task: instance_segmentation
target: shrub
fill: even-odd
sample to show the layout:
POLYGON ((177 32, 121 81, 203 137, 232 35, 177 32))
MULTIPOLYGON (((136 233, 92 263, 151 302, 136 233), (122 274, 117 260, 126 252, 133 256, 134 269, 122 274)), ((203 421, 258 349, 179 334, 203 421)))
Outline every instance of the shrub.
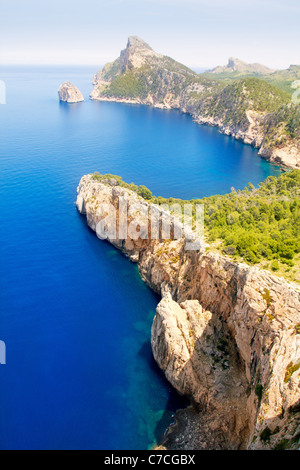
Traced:
POLYGON ((272 434, 270 428, 267 426, 260 434, 260 439, 264 442, 270 441, 270 437, 272 434))
POLYGON ((146 186, 142 185, 140 185, 137 192, 142 197, 147 200, 150 200, 152 197, 152 193, 146 186))
POLYGON ((271 265, 271 269, 274 271, 278 271, 279 269, 279 264, 277 260, 275 260, 271 265))
POLYGON ((255 392, 258 398, 259 402, 261 401, 263 392, 263 386, 261 384, 257 384, 255 388, 255 392))
POLYGON ((288 382, 293 374, 298 370, 299 370, 300 366, 300 362, 296 363, 298 364, 292 364, 294 363, 290 362, 287 367, 285 376, 284 381, 285 383, 289 383, 288 382))

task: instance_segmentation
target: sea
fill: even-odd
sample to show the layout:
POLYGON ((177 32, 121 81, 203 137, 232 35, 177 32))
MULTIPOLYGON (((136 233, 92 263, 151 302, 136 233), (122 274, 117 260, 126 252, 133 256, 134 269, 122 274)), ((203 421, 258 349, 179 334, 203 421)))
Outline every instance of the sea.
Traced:
POLYGON ((161 440, 167 427, 173 422, 176 409, 186 406, 186 402, 167 382, 152 357, 150 341, 151 325, 159 299, 140 278, 138 268, 107 242, 99 240, 75 208, 76 190, 81 177, 94 171, 119 175, 126 181, 147 186, 156 196, 173 197, 188 199, 230 192, 231 188, 243 189, 250 181, 256 186, 269 175, 278 175, 281 169, 260 158, 255 149, 220 133, 214 128, 195 124, 190 116, 175 110, 168 111, 142 106, 88 100, 96 67, 62 66, 0 66, 0 78, 6 89, 6 104, 0 104, 0 216, 2 220, 0 235, 0 339, 6 344, 6 365, 0 365, 0 449, 148 449, 161 440), (60 84, 68 80, 80 88, 85 97, 85 102, 74 104, 59 103, 57 92, 60 84))

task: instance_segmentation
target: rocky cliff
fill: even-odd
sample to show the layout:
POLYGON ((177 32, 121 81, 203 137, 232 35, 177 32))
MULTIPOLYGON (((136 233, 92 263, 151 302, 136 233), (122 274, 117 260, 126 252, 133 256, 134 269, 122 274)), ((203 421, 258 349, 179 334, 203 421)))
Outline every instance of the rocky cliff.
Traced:
MULTIPOLYGON (((245 78, 228 82, 199 75, 190 69, 170 58, 157 53, 141 39, 135 36, 129 38, 126 49, 121 52, 120 57, 113 62, 104 66, 94 77, 94 89, 90 97, 95 100, 116 101, 149 105, 160 108, 169 109, 175 108, 192 115, 193 119, 198 123, 216 126, 224 133, 260 149, 260 155, 273 162, 292 168, 300 168, 300 135, 289 132, 289 120, 280 122, 277 128, 276 138, 270 139, 267 135, 267 130, 273 125, 272 114, 282 107, 290 108, 291 95, 264 81, 256 78, 245 78)), ((298 106, 296 122, 300 120, 300 112, 298 106)), ((236 62, 232 62, 232 66, 237 66, 236 62)))
POLYGON ((64 82, 59 88, 58 93, 59 96, 59 100, 63 102, 72 103, 80 102, 84 101, 84 98, 82 94, 76 86, 75 86, 70 82, 64 82))
POLYGON ((149 226, 145 219, 145 210, 157 211, 162 216, 161 208, 150 205, 133 191, 117 185, 115 180, 96 181, 91 174, 82 178, 78 187, 77 208, 87 219, 88 225, 97 232, 99 223, 105 215, 107 239, 138 264, 142 277, 162 298, 158 306, 152 329, 151 341, 154 357, 170 382, 179 392, 191 398, 191 407, 176 413, 176 424, 168 432, 163 445, 170 449, 275 449, 298 448, 300 435, 300 291, 296 285, 275 277, 263 270, 234 262, 228 258, 215 253, 205 253, 204 249, 188 251, 186 241, 192 237, 188 229, 182 238, 174 239, 174 229, 177 222, 173 219, 170 239, 164 241, 160 236, 151 240, 149 226), (115 232, 110 230, 115 218, 120 228, 120 202, 126 200, 131 209, 125 221, 130 234, 132 223, 141 235, 125 238, 120 235, 119 229, 115 232))

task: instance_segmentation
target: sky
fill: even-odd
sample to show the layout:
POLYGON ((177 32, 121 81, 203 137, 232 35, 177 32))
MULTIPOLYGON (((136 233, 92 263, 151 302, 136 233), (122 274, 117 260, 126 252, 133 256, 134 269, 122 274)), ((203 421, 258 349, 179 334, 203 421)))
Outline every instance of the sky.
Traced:
POLYGON ((0 0, 0 64, 64 64, 101 65, 118 57, 121 49, 125 48, 128 36, 137 34, 158 51, 194 68, 208 68, 226 64, 230 56, 252 63, 259 62, 273 68, 286 68, 291 64, 300 64, 300 0, 52 0, 44 2, 40 0, 0 0))

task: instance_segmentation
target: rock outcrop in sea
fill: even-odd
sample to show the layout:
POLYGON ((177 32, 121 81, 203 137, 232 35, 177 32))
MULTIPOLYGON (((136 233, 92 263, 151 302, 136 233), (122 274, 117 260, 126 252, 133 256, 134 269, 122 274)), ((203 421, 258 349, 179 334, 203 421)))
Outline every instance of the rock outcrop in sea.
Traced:
MULTIPOLYGON (((124 238, 108 231, 108 241, 117 247, 133 261, 138 263, 141 275, 151 288, 161 296, 153 323, 151 340, 154 357, 169 381, 179 392, 190 398, 191 406, 176 413, 176 423, 168 432, 161 446, 168 449, 295 449, 299 447, 300 427, 300 291, 298 286, 258 268, 235 262, 226 256, 203 249, 190 251, 186 249, 186 239, 191 237, 189 230, 181 239, 144 238, 124 238)), ((107 230, 115 218, 120 221, 119 200, 125 200, 134 210, 126 221, 128 228, 132 222, 148 231, 141 208, 162 211, 158 206, 153 206, 129 189, 117 185, 115 180, 96 181, 91 174, 82 177, 77 190, 77 207, 79 212, 86 215, 88 225, 95 231, 101 218, 99 207, 103 204, 113 209, 106 219, 107 230)), ((171 233, 177 223, 174 218, 171 233)))
MULTIPOLYGON (((94 89, 90 95, 93 100, 143 104, 165 109, 178 109, 191 115, 196 122, 218 127, 220 131, 259 149, 259 154, 264 158, 277 164, 291 168, 300 168, 300 160, 299 105, 292 105, 292 96, 264 80, 254 77, 226 81, 201 75, 172 59, 157 53, 146 42, 135 36, 128 38, 127 46, 115 61, 104 66, 94 77, 94 89)), ((251 69, 252 73, 264 73, 268 78, 273 71, 257 64, 248 65, 231 58, 228 67, 233 71, 251 69)))
POLYGON ((75 103, 84 101, 84 98, 82 94, 77 87, 70 82, 65 82, 60 86, 58 91, 59 99, 60 101, 70 103, 75 103))

